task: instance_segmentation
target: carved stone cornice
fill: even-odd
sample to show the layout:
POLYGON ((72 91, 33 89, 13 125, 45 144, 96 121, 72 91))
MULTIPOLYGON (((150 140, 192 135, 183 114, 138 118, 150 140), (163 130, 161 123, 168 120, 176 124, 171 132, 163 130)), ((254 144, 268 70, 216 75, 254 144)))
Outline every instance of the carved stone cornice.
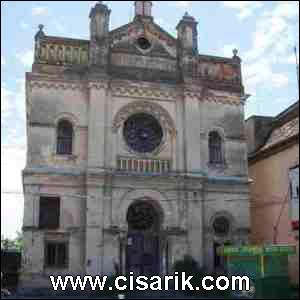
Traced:
POLYGON ((235 105, 238 106, 242 104, 241 99, 237 98, 239 97, 226 96, 222 96, 210 95, 203 98, 202 101, 207 102, 211 102, 219 104, 235 105))
POLYGON ((112 86, 112 96, 119 97, 123 97, 138 98, 158 100, 171 101, 175 101, 178 96, 179 96, 178 91, 176 88, 162 88, 156 85, 144 86, 146 85, 140 84, 133 85, 127 84, 123 84, 113 83, 112 86))
POLYGON ((225 93, 219 94, 221 93, 215 93, 211 91, 209 91, 205 89, 198 90, 190 89, 184 89, 184 98, 187 99, 195 100, 203 102, 211 102, 219 104, 235 105, 240 106, 238 105, 244 104, 240 96, 234 95, 230 93, 225 93))
POLYGON ((103 89, 107 89, 109 86, 109 82, 106 80, 103 80, 99 81, 90 81, 88 84, 88 88, 91 89, 96 89, 98 90, 103 89))
POLYGON ((29 82, 29 87, 32 88, 39 88, 62 90, 81 90, 83 91, 89 89, 106 89, 110 86, 109 85, 108 81, 98 80, 100 81, 71 81, 60 79, 62 80, 52 80, 46 79, 42 78, 44 79, 30 79, 29 82))
POLYGON ((204 92, 205 92, 203 88, 198 88, 185 86, 183 89, 183 93, 184 99, 188 99, 201 101, 203 97, 204 92))
POLYGON ((32 76, 28 78, 27 77, 29 88, 34 89, 76 90, 81 91, 86 91, 89 89, 106 89, 111 88, 112 96, 117 97, 127 97, 141 99, 148 99, 164 101, 174 101, 183 95, 185 100, 191 99, 203 102, 211 102, 220 104, 235 105, 243 105, 243 100, 240 96, 229 93, 218 94, 211 91, 203 90, 203 88, 195 89, 176 87, 162 87, 158 85, 149 85, 141 83, 133 84, 129 82, 123 83, 110 82, 106 79, 102 80, 86 81, 74 81, 59 79, 36 78, 32 76))
POLYGON ((162 100, 175 101, 178 96, 177 92, 173 90, 168 90, 149 88, 138 86, 117 86, 112 89, 112 95, 116 97, 129 97, 149 99, 162 100))
POLYGON ((65 90, 80 90, 82 91, 87 89, 87 87, 86 83, 81 82, 77 81, 75 82, 71 81, 43 80, 29 80, 29 85, 31 89, 46 89, 65 90))

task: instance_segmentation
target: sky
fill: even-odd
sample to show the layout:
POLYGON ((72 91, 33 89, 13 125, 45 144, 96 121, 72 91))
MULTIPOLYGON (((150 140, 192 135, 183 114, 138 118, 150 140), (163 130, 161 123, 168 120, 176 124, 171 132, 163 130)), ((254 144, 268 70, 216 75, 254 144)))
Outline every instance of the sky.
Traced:
MULTIPOLYGON (((275 116, 297 100, 298 96, 297 76, 294 51, 294 47, 299 45, 299 1, 154 1, 153 14, 156 22, 176 37, 176 26, 186 11, 199 21, 199 52, 204 54, 231 57, 233 48, 239 49, 239 55, 243 61, 243 75, 246 92, 252 95, 246 105, 246 117, 253 115, 262 115, 275 116)), ((23 211, 22 183, 21 172, 26 163, 25 88, 25 72, 30 71, 33 59, 34 36, 40 23, 45 25, 45 33, 49 35, 88 39, 89 35, 89 12, 91 8, 97 1, 1 1, 1 179, 1 235, 13 238, 22 227, 23 211)), ((121 26, 129 22, 134 17, 134 1, 104 1, 112 9, 111 22, 111 29, 121 26)))

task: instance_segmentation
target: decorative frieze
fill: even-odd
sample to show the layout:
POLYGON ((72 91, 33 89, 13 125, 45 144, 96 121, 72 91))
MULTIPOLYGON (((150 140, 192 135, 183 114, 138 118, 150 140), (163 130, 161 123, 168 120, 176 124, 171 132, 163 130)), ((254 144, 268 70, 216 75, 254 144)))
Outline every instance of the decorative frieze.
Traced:
POLYGON ((178 93, 176 89, 163 89, 155 88, 154 86, 148 87, 144 87, 140 85, 139 86, 135 85, 129 86, 131 85, 114 85, 112 88, 112 95, 116 97, 124 97, 145 98, 158 100, 162 100, 175 101, 178 96, 178 93))
POLYGON ((74 90, 100 89, 106 89, 110 86, 109 85, 108 81, 104 80, 94 81, 79 81, 57 80, 53 80, 49 79, 49 80, 42 78, 41 79, 32 77, 28 79, 30 89, 31 88, 40 88, 53 89, 74 90))
POLYGON ((48 80, 50 81, 42 80, 33 80, 29 82, 30 89, 31 88, 36 88, 41 89, 45 88, 46 89, 65 90, 85 90, 87 87, 87 85, 83 83, 76 82, 58 81, 54 81, 48 80))
POLYGON ((239 98, 235 97, 225 96, 217 96, 211 95, 204 98, 203 97, 203 101, 216 103, 219 104, 236 105, 241 105, 242 103, 242 102, 239 98))
POLYGON ((102 80, 103 81, 99 81, 89 82, 88 87, 90 89, 95 89, 99 90, 102 89, 106 89, 110 86, 109 85, 108 81, 102 80))
POLYGON ((241 97, 227 93, 219 94, 215 94, 214 92, 208 91, 197 91, 186 89, 184 91, 184 99, 187 100, 189 99, 192 100, 204 102, 211 102, 219 104, 234 105, 239 105, 243 104, 241 97))

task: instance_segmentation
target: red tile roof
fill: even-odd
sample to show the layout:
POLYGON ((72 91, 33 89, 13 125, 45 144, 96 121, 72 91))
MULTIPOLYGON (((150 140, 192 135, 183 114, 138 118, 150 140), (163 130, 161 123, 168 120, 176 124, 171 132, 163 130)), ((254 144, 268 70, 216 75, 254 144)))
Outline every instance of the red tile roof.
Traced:
POLYGON ((299 117, 297 117, 283 124, 278 127, 275 127, 271 133, 265 144, 261 149, 263 151, 272 147, 289 139, 298 135, 299 135, 299 117))

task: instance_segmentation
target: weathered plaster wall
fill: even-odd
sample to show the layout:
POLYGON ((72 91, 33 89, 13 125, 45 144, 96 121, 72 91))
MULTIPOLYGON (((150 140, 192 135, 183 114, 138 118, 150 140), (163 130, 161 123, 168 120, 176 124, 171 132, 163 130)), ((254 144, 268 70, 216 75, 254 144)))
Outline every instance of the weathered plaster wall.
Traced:
POLYGON ((43 168, 39 169, 41 173, 37 175, 37 170, 33 173, 26 173, 24 179, 25 207, 23 224, 24 228, 25 251, 23 255, 23 272, 24 276, 21 281, 27 284, 33 280, 39 285, 44 286, 49 284, 49 275, 62 274, 81 274, 85 273, 84 260, 85 246, 83 242, 85 239, 85 232, 86 218, 85 209, 86 205, 85 194, 85 184, 84 177, 71 175, 51 175, 51 169, 43 168), (60 211, 60 227, 58 230, 48 231, 39 230, 39 198, 44 195, 51 195, 60 197, 61 208, 60 211), (45 267, 45 241, 53 241, 68 241, 69 245, 69 268, 66 270, 50 270, 45 267))
MULTIPOLYGON (((201 170, 206 172, 211 176, 223 176, 246 177, 248 173, 247 152, 247 148, 245 136, 244 119, 244 108, 242 104, 238 105, 221 105, 217 103, 209 102, 203 102, 200 106, 200 110, 201 114, 199 127, 201 144, 201 154, 202 158, 201 163, 201 170), (215 168, 209 165, 208 138, 210 132, 216 130, 223 138, 225 148, 224 150, 225 154, 226 166, 222 168, 215 168)), ((232 97, 236 97, 233 94, 232 97)))
POLYGON ((73 167, 82 167, 86 166, 87 160, 88 119, 88 96, 85 90, 59 87, 55 89, 55 84, 52 88, 42 85, 38 85, 32 84, 30 91, 30 99, 28 105, 29 114, 28 119, 29 128, 28 133, 28 166, 33 165, 57 166, 62 167, 62 165, 73 167), (59 120, 67 119, 73 123, 74 127, 74 156, 64 159, 55 155, 56 151, 56 127, 59 120))
POLYGON ((294 280, 299 281, 299 242, 295 240, 295 236, 291 231, 290 208, 289 203, 283 204, 288 195, 289 185, 289 169, 299 164, 299 144, 294 146, 250 165, 249 169, 251 178, 254 182, 251 186, 251 193, 252 203, 251 208, 252 230, 252 242, 258 244, 264 244, 273 243, 274 239, 274 229, 282 209, 283 211, 278 230, 277 238, 278 244, 286 244, 297 245, 298 249, 298 254, 290 259, 291 275, 294 280))

